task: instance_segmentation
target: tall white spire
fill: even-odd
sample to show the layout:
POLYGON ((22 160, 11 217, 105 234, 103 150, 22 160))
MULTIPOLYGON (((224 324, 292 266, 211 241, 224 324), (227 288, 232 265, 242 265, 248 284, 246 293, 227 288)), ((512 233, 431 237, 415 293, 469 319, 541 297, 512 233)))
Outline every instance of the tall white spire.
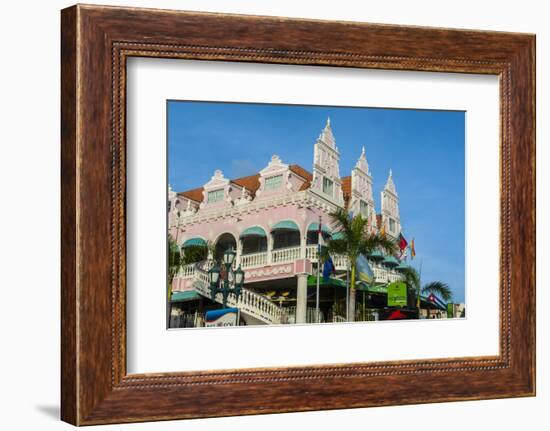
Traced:
POLYGON ((393 180, 393 175, 392 170, 390 167, 389 174, 389 175, 385 185, 384 189, 389 191, 395 195, 397 196, 397 194, 395 184, 393 180))
POLYGON ((319 136, 318 140, 323 142, 329 146, 334 149, 338 149, 336 147, 336 143, 331 126, 330 117, 327 117, 327 121, 325 126, 324 128, 319 136))
POLYGON ((368 175, 371 175, 369 169, 368 163, 366 158, 365 149, 365 145, 364 147, 363 145, 361 154, 356 163, 355 168, 359 169, 368 175))
POLYGON ((340 154, 338 150, 331 126, 330 118, 327 118, 326 124, 319 136, 314 146, 313 174, 312 189, 325 198, 340 206, 344 204, 339 168, 340 154))
POLYGON ((373 194, 373 183, 366 156, 365 147, 363 146, 359 157, 351 173, 351 198, 347 208, 355 214, 359 214, 363 217, 369 220, 369 230, 375 226, 375 210, 373 194))
POLYGON ((393 173, 390 168, 387 181, 381 194, 382 214, 382 221, 388 233, 396 238, 401 231, 399 205, 399 200, 395 184, 393 178, 393 173))

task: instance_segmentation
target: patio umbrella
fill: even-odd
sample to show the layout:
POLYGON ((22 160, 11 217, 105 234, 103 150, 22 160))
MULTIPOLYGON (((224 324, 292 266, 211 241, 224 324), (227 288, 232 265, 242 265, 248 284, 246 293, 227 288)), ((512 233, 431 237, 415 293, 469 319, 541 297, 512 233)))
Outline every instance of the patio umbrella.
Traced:
POLYGON ((388 315, 387 320, 396 320, 407 319, 405 318, 409 317, 400 310, 394 310, 388 315))

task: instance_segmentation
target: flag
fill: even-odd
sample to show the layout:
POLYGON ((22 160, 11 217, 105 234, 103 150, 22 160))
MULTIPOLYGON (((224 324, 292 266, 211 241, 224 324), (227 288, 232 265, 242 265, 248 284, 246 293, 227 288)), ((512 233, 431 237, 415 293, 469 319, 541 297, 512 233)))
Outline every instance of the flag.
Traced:
POLYGON ((409 247, 411 252, 411 261, 416 255, 415 246, 415 242, 414 238, 413 238, 409 247))
POLYGON ((374 280, 374 274, 372 269, 368 261, 364 255, 360 254, 357 259, 356 263, 357 275, 360 281, 368 283, 372 283, 374 280))
POLYGON ((402 234, 400 232, 398 240, 398 245, 401 252, 402 255, 403 253, 406 248, 408 244, 408 243, 402 234))
POLYGON ((335 267, 331 257, 329 256, 325 261, 323 267, 323 278, 324 282, 328 282, 331 274, 335 273, 335 267))

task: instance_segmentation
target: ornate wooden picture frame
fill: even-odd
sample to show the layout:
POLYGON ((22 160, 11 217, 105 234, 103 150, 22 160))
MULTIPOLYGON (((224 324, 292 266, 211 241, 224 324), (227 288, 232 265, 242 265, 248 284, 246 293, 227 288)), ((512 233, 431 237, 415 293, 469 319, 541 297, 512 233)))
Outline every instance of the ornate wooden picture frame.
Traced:
POLYGON ((62 199, 62 324, 61 328, 62 376, 61 416, 64 421, 79 425, 299 411, 526 396, 535 395, 535 39, 534 35, 339 22, 77 5, 62 11, 61 43, 62 199), (358 68, 469 73, 498 75, 500 84, 500 210, 500 265, 500 355, 494 356, 235 370, 146 374, 126 374, 126 236, 125 225, 126 161, 126 60, 132 56, 300 65, 324 65, 358 68))

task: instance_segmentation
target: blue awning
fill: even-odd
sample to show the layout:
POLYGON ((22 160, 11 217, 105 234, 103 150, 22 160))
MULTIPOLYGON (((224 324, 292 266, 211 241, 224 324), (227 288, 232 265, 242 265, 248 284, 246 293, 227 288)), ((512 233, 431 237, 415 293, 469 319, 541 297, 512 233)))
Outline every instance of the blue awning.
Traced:
POLYGON ((290 220, 285 220, 277 223, 271 227, 271 231, 278 230, 287 230, 298 231, 299 233, 299 228, 297 224, 294 222, 290 220))
POLYGON ((184 248, 194 246, 201 246, 206 247, 207 244, 205 240, 201 238, 197 237, 193 238, 191 238, 187 240, 183 243, 182 248, 184 248))
POLYGON ((240 234, 240 238, 254 236, 267 237, 266 233, 263 228, 262 228, 258 226, 253 226, 255 227, 250 227, 246 229, 240 234))
MULTIPOLYGON (((312 222, 308 227, 308 232, 318 232, 319 228, 319 224, 316 222, 312 222)), ((331 231, 326 225, 322 224, 322 232, 326 235, 331 235, 331 231)))
POLYGON ((197 292, 193 290, 194 291, 189 291, 173 292, 171 298, 171 302, 183 302, 200 299, 201 295, 197 292))

